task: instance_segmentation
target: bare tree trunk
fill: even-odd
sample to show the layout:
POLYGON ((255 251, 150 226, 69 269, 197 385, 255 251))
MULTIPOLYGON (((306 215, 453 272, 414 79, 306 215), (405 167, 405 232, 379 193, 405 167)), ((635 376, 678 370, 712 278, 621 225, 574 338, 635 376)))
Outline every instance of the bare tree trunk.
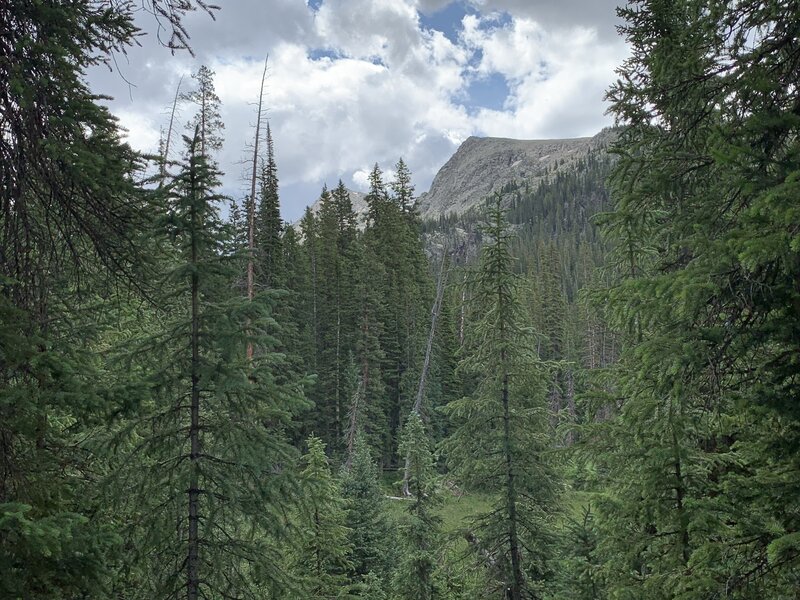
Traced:
POLYGON ((173 101, 172 106, 167 134, 164 149, 164 155, 162 158, 160 174, 162 179, 166 177, 166 166, 169 159, 169 149, 170 149, 174 120, 176 113, 183 76, 181 76, 177 85, 173 101))
MULTIPOLYGON (((247 206, 248 232, 248 253, 247 276, 247 296, 249 301, 253 301, 254 295, 255 226, 255 214, 258 153, 262 115, 264 87, 268 64, 268 55, 265 60, 261 83, 257 112, 253 150, 251 178, 250 201, 247 206)), ((247 359, 253 359, 253 342, 247 341, 247 359)))
MULTIPOLYGON (((427 374, 429 370, 433 343, 435 335, 437 319, 440 313, 444 290, 448 272, 445 268, 447 256, 447 250, 444 248, 437 281, 437 287, 435 299, 431 311, 431 321, 424 359, 419 381, 417 394, 412 410, 412 414, 421 414, 421 409, 424 396, 427 374)), ((410 462, 408 454, 405 461, 403 484, 403 495, 407 497, 411 495, 409 487, 410 469, 410 462)))

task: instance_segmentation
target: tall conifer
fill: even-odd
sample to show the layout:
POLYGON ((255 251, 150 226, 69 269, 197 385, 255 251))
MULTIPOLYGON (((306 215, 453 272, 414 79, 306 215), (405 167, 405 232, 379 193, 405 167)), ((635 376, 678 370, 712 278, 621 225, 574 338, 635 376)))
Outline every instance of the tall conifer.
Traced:
POLYGON ((266 133, 267 157, 261 171, 260 190, 257 209, 255 242, 256 246, 256 283, 260 290, 284 286, 284 275, 283 252, 281 246, 283 227, 280 211, 277 167, 274 154, 274 145, 270 126, 268 122, 266 133))
POLYGON ((612 180, 615 208, 603 221, 616 249, 611 260, 619 277, 601 297, 615 325, 625 336, 625 349, 616 376, 613 398, 620 416, 592 434, 604 447, 604 473, 613 474, 612 493, 598 514, 609 579, 615 594, 657 598, 790 597, 797 590, 800 553, 798 434, 798 365, 800 330, 797 278, 800 267, 797 200, 800 148, 798 144, 797 87, 800 70, 798 4, 791 2, 714 4, 686 0, 668 3, 648 1, 620 10, 632 55, 620 69, 620 80, 609 90, 612 112, 625 127, 614 149, 620 158, 612 180))
POLYGON ((285 440, 284 428, 292 414, 304 404, 301 381, 288 379, 282 370, 281 355, 260 351, 249 362, 245 352, 248 341, 268 351, 275 341, 263 333, 274 326, 268 297, 247 303, 230 285, 240 272, 241 260, 225 252, 230 233, 217 216, 217 174, 202 155, 198 133, 188 144, 188 156, 169 192, 170 211, 162 223, 174 247, 174 263, 162 280, 164 328, 140 341, 138 352, 152 358, 144 377, 153 396, 140 418, 127 432, 130 447, 119 468, 116 483, 131 491, 128 499, 145 518, 143 523, 131 524, 130 534, 137 550, 129 557, 132 561, 163 557, 152 563, 148 579, 136 592, 137 597, 170 599, 183 587, 187 598, 230 595, 256 597, 263 582, 273 587, 292 586, 276 560, 277 542, 285 534, 282 516, 293 494, 291 467, 296 452, 285 440), (177 565, 170 558, 184 557, 177 565))
POLYGON ((498 495, 495 509, 475 522, 475 545, 480 557, 491 556, 503 579, 497 582, 507 597, 516 600, 542 597, 542 582, 549 574, 550 541, 552 537, 558 485, 548 456, 551 439, 547 432, 547 412, 545 395, 549 381, 549 371, 537 356, 531 334, 523 326, 510 246, 511 237, 498 194, 489 213, 479 267, 472 280, 474 309, 477 319, 467 330, 465 356, 460 365, 461 371, 475 378, 477 385, 472 395, 451 402, 446 409, 457 428, 445 444, 451 466, 464 483, 485 488, 498 495))

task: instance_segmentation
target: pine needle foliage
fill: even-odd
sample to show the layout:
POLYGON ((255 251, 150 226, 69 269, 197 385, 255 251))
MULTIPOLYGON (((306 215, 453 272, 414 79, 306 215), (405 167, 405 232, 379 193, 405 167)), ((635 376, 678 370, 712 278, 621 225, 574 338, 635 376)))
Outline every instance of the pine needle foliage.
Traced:
MULTIPOLYGON (((511 237, 498 193, 488 214, 488 222, 483 231, 486 240, 481 252, 480 264, 471 277, 472 313, 478 316, 468 327, 460 370, 476 382, 474 392, 448 404, 446 409, 456 428, 443 445, 454 475, 465 484, 492 491, 498 495, 498 502, 491 512, 483 515, 473 523, 473 547, 479 560, 492 565, 497 575, 496 585, 514 600, 540 597, 541 582, 549 575, 548 559, 558 492, 557 480, 549 457, 552 442, 548 433, 548 414, 545 397, 549 378, 548 368, 536 354, 533 333, 525 328, 510 249, 511 237)), ((488 593, 496 596, 498 589, 488 593)))
POLYGON ((407 420, 402 433, 399 450, 402 456, 408 456, 409 488, 412 498, 400 527, 400 537, 402 541, 402 550, 393 580, 394 596, 399 599, 430 600, 442 597, 437 576, 441 538, 440 530, 441 518, 434 512, 441 502, 437 489, 439 481, 435 469, 431 443, 419 415, 413 412, 407 420))
POLYGON ((601 218, 614 247, 611 264, 618 278, 599 295, 615 327, 626 335, 626 349, 614 374, 611 398, 620 416, 591 433, 598 444, 588 450, 601 460, 610 495, 597 512, 608 579, 616 597, 681 598, 789 598, 796 594, 800 564, 798 382, 800 326, 798 275, 800 268, 798 193, 800 156, 797 90, 800 70, 800 6, 795 2, 664 2, 642 1, 620 10, 632 54, 619 70, 620 79, 608 92, 612 112, 624 128, 614 149, 620 158, 611 180, 614 210, 601 218))
POLYGON ((350 539, 353 546, 351 580, 356 586, 355 591, 364 586, 370 573, 383 583, 387 582, 392 562, 392 536, 386 510, 386 500, 379 483, 377 469, 364 438, 360 435, 356 437, 354 456, 349 467, 342 470, 342 494, 347 501, 347 527, 351 530, 350 539))
POLYGON ((297 558, 296 572, 303 578, 305 586, 302 598, 324 599, 349 597, 348 573, 352 565, 350 559, 353 548, 349 539, 351 531, 346 525, 346 502, 342 496, 340 484, 332 475, 324 444, 320 438, 312 436, 307 439, 308 451, 303 457, 301 477, 303 488, 299 534, 302 540, 297 558))
POLYGON ((127 448, 115 483, 130 491, 128 513, 139 523, 131 523, 132 565, 148 565, 147 576, 131 597, 154 598, 203 598, 218 597, 261 598, 263 589, 293 589, 295 582, 281 567, 278 551, 289 532, 288 512, 294 501, 297 486, 292 472, 297 456, 283 432, 293 413, 304 406, 302 382, 281 376, 284 356, 271 350, 278 341, 269 335, 277 330, 267 296, 247 303, 231 286, 243 266, 241 258, 226 252, 231 233, 218 217, 217 174, 202 154, 198 133, 187 141, 188 155, 173 184, 167 187, 169 211, 162 223, 172 247, 172 263, 162 282, 163 327, 137 344, 136 354, 149 357, 144 377, 152 396, 140 419, 127 430, 127 448), (248 341, 258 349, 251 361, 245 357, 248 341))

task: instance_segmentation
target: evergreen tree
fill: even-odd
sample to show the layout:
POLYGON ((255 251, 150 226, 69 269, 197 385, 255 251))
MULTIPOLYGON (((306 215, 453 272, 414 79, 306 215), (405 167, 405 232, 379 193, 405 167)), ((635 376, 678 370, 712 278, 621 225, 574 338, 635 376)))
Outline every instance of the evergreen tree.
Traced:
POLYGON ((446 410, 457 427, 445 446, 453 472, 467 484, 478 485, 498 494, 498 504, 492 512, 481 517, 475 524, 476 547, 483 552, 482 557, 491 556, 499 571, 505 596, 515 600, 541 596, 542 582, 549 574, 549 547, 553 534, 557 482, 548 455, 551 440, 547 433, 547 411, 544 399, 550 374, 538 357, 529 332, 523 327, 510 247, 511 238, 501 205, 501 198, 497 194, 484 234, 487 239, 482 249, 480 265, 473 279, 473 302, 477 319, 468 329, 465 352, 460 368, 475 378, 477 386, 471 395, 450 403, 446 410))
POLYGON ((314 326, 309 299, 311 292, 310 274, 308 268, 309 262, 306 245, 301 244, 296 229, 292 226, 287 226, 282 239, 283 259, 286 276, 286 288, 288 295, 286 300, 288 316, 294 335, 285 340, 290 354, 297 357, 307 369, 311 370, 314 364, 315 352, 313 330, 314 326))
POLYGON ((572 518, 568 519, 560 543, 561 548, 554 585, 551 586, 548 598, 568 600, 601 600, 607 597, 602 572, 601 558, 598 546, 599 538, 594 516, 590 506, 586 506, 578 519, 572 518))
POLYGON ((383 267, 368 246, 364 246, 361 253, 357 274, 356 293, 357 302, 356 329, 353 358, 354 362, 354 384, 350 386, 351 394, 348 413, 348 424, 345 442, 348 462, 352 460, 357 438, 360 434, 371 448, 381 449, 390 444, 388 421, 388 403, 382 369, 386 359, 381 345, 384 329, 380 317, 383 311, 382 287, 384 279, 383 267))
POLYGON ((367 217, 367 226, 373 226, 382 218, 387 206, 390 202, 383 177, 383 173, 377 162, 373 167, 368 178, 369 184, 369 190, 365 198, 368 210, 367 217))
POLYGON ((241 260, 223 252, 231 234, 217 216, 217 175, 202 155, 199 133, 189 143, 187 160, 169 191, 170 211, 163 224, 175 247, 175 262, 164 278, 161 306, 166 311, 164 328, 143 340, 136 354, 152 357, 145 375, 152 396, 141 416, 127 431, 130 449, 118 469, 118 484, 136 491, 125 499, 135 504, 126 508, 143 516, 143 524, 131 523, 132 561, 149 561, 151 572, 135 591, 134 597, 171 598, 183 587, 187 599, 214 596, 258 597, 261 585, 292 587, 277 559, 278 542, 285 535, 284 516, 293 494, 291 469, 296 454, 284 438, 285 423, 303 405, 302 382, 285 377, 281 355, 270 351, 275 341, 264 332, 274 327, 267 296, 248 303, 230 287, 231 282, 240 272, 241 260), (251 340, 261 351, 248 361, 245 350, 251 340), (182 556, 178 564, 169 559, 182 556))
POLYGON ((348 539, 349 531, 345 525, 346 515, 345 502, 341 495, 340 486, 332 477, 322 440, 313 436, 308 439, 308 452, 303 458, 304 467, 302 473, 303 491, 300 553, 297 558, 296 571, 301 573, 305 584, 304 598, 341 598, 347 595, 347 574, 351 566, 349 559, 352 548, 348 539))
POLYGON ((383 376, 386 389, 388 428, 385 445, 382 452, 384 464, 395 464, 397 460, 397 447, 402 415, 408 414, 415 395, 428 332, 428 306, 432 305, 433 292, 431 279, 421 241, 419 223, 412 210, 404 214, 402 206, 413 206, 413 191, 408 170, 403 168, 398 180, 393 183, 399 195, 389 196, 380 169, 376 164, 370 175, 370 190, 366 198, 369 212, 363 243, 381 265, 383 278, 379 288, 383 297, 379 319, 383 326, 380 344, 384 354, 383 376))
POLYGON ((412 221, 418 218, 414 193, 414 187, 411 182, 411 172, 401 157, 395 167, 395 179, 390 185, 394 196, 394 200, 399 206, 402 214, 406 216, 412 221))
MULTIPOLYGON (((2 373, 0 387, 0 422, 2 467, 0 471, 0 596, 5 598, 56 599, 67 597, 104 596, 109 590, 113 569, 122 549, 121 540, 102 500, 99 478, 105 467, 106 454, 91 452, 97 445, 96 431, 106 414, 106 406, 111 397, 107 378, 91 347, 102 339, 100 334, 108 328, 104 315, 98 318, 96 301, 86 305, 87 288, 81 298, 70 289, 48 294, 51 305, 47 313, 52 320, 45 330, 30 313, 15 306, 7 295, 14 296, 13 284, 7 280, 0 287, 0 350, 2 373)), ((73 285, 74 272, 63 280, 65 287, 73 285)))
POLYGON ((266 141, 267 145, 267 159, 262 169, 260 182, 261 186, 256 219, 256 231, 255 238, 257 259, 256 264, 256 285, 262 289, 284 286, 284 276, 283 253, 281 245, 283 225, 280 214, 277 168, 274 156, 274 146, 270 127, 267 123, 266 141))
POLYGON ((603 459, 601 473, 614 473, 607 486, 614 491, 597 511, 607 574, 613 594, 656 598, 791 597, 798 587, 798 472, 798 345, 797 276, 800 259, 797 242, 797 182, 800 171, 796 91, 799 62, 797 4, 780 2, 713 4, 687 0, 679 2, 647 2, 621 10, 632 55, 620 69, 621 79, 608 91, 613 113, 624 127, 615 149, 620 158, 612 180, 615 207, 603 220, 616 249, 610 260, 618 277, 600 298, 608 307, 613 326, 625 334, 625 346, 610 399, 619 409, 619 416, 591 433, 605 451, 588 450, 603 459))
POLYGON ((430 442, 421 419, 416 413, 412 413, 408 419, 403 430, 400 448, 401 455, 408 457, 409 487, 413 498, 408 510, 407 520, 401 524, 400 535, 403 542, 403 547, 398 567, 394 576, 394 595, 398 598, 418 600, 430 600, 441 597, 436 579, 437 572, 440 518, 433 513, 433 509, 439 502, 436 488, 437 484, 430 442))
POLYGON ((199 136, 200 143, 199 150, 201 154, 206 160, 213 161, 212 156, 222 148, 223 141, 222 132, 225 127, 221 117, 220 106, 221 102, 215 90, 214 81, 215 72, 203 64, 192 77, 196 82, 196 89, 180 94, 183 101, 188 102, 196 107, 196 113, 187 124, 187 128, 190 132, 197 131, 199 136))
POLYGON ((356 439, 354 455, 350 467, 343 470, 342 477, 342 494, 348 501, 346 525, 351 531, 351 542, 353 546, 351 576, 354 582, 363 584, 372 572, 381 582, 385 582, 390 570, 391 560, 392 538, 386 513, 386 501, 379 484, 376 466, 370 454, 369 448, 360 436, 356 439))
MULTIPOLYGON (((122 52, 134 43, 137 32, 130 4, 75 3, 16 3, 1 10, 3 55, 0 66, 0 309, 0 595, 13 598, 52 598, 102 596, 107 587, 119 540, 112 520, 99 503, 98 479, 104 471, 106 455, 90 452, 112 399, 99 351, 117 293, 148 289, 147 252, 140 239, 159 207, 156 196, 136 188, 133 175, 144 167, 144 161, 123 142, 115 119, 86 84, 86 70, 111 61, 111 53, 122 52)), ((167 28, 180 27, 181 18, 194 2, 175 7, 167 28)), ((165 16, 165 3, 155 0, 149 4, 156 14, 165 16)))

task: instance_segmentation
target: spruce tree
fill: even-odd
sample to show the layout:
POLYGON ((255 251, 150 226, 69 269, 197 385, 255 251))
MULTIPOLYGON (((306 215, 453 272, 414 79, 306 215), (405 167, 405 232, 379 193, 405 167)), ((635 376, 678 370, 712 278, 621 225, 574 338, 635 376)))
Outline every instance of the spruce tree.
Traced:
POLYGON ((618 278, 599 297, 626 343, 610 397, 620 415, 591 433, 604 454, 590 446, 586 449, 603 459, 601 473, 614 474, 606 483, 613 492, 597 510, 609 581, 614 594, 657 598, 792 597, 798 585, 798 447, 798 344, 797 275, 800 262, 797 240, 798 123, 796 91, 800 60, 797 50, 799 8, 793 2, 709 4, 686 0, 678 2, 644 2, 621 11, 632 54, 620 69, 620 80, 608 91, 612 112, 624 127, 614 148, 620 159, 612 179, 614 208, 602 221, 615 249, 610 261, 618 278))
POLYGON ((348 354, 348 349, 345 338, 348 323, 343 321, 342 295, 343 291, 343 263, 340 251, 338 210, 331 194, 325 186, 320 197, 317 244, 318 252, 318 290, 320 301, 318 316, 319 353, 318 382, 319 398, 317 413, 320 430, 325 432, 325 438, 332 448, 339 449, 342 439, 347 393, 345 366, 348 354))
POLYGON ((313 333, 314 324, 311 315, 311 308, 309 300, 311 292, 311 286, 307 248, 301 243, 296 228, 290 225, 286 229, 282 238, 283 260, 285 271, 285 285, 288 295, 285 301, 287 307, 288 319, 292 326, 293 335, 284 340, 291 355, 297 357, 308 370, 313 370, 314 360, 316 352, 313 333))
POLYGON ((303 487, 302 514, 300 518, 300 531, 301 541, 295 569, 304 580, 304 598, 341 598, 347 595, 347 575, 351 566, 349 558, 353 548, 348 540, 350 531, 345 525, 346 508, 339 484, 332 476, 322 440, 312 436, 307 439, 308 450, 303 459, 302 481, 303 487))
POLYGON ((414 187, 411 182, 411 172, 402 158, 400 158, 395 166, 395 179, 391 182, 390 186, 392 190, 395 202, 399 205, 402 214, 412 221, 418 217, 414 193, 414 187))
POLYGON ((408 461, 409 487, 412 497, 411 503, 407 510, 406 520, 400 525, 400 537, 403 544, 398 566, 394 574, 393 585, 395 597, 412 600, 430 600, 441 597, 437 580, 437 566, 439 561, 440 527, 441 519, 432 511, 440 502, 437 492, 437 481, 430 441, 425 431, 422 420, 418 414, 412 413, 407 420, 403 430, 399 449, 402 456, 406 456, 408 461))
POLYGON ((148 560, 151 570, 133 597, 171 598, 183 588, 188 599, 212 596, 259 597, 261 586, 292 589, 277 557, 277 547, 285 534, 284 515, 291 502, 294 487, 291 470, 296 454, 283 433, 289 418, 303 405, 302 382, 285 377, 282 355, 272 352, 274 323, 268 296, 247 303, 230 285, 239 274, 242 260, 224 252, 231 233, 218 218, 217 174, 202 155, 199 132, 188 143, 188 156, 169 191, 169 212, 163 220, 164 229, 174 246, 174 262, 162 281, 164 328, 140 341, 136 354, 151 357, 144 377, 152 394, 139 419, 126 431, 128 449, 119 466, 115 483, 133 491, 127 499, 143 518, 141 523, 130 523, 130 539, 136 549, 128 558, 134 563, 148 560), (249 361, 245 355, 248 342, 260 350, 249 361))
POLYGON ((283 252, 281 246, 283 227, 280 212, 277 167, 274 155, 274 146, 270 126, 268 122, 266 135, 267 153, 266 163, 262 167, 260 182, 260 191, 257 208, 255 241, 256 245, 256 283, 260 290, 284 286, 284 275, 283 252))
POLYGON ((511 237, 498 194, 488 215, 480 264, 472 279, 472 301, 477 320, 469 326, 460 370, 477 381, 473 394, 449 403, 447 411, 456 428, 445 444, 449 462, 455 473, 466 485, 479 486, 498 495, 497 505, 491 513, 481 516, 474 524, 475 548, 481 561, 490 555, 500 574, 503 593, 514 600, 541 597, 542 582, 549 576, 549 561, 558 486, 549 455, 550 438, 547 427, 548 414, 545 397, 550 375, 536 353, 532 337, 523 326, 510 246, 511 237))
POLYGON ((428 331, 428 309, 433 299, 433 287, 421 240, 419 223, 411 208, 413 204, 413 192, 408 171, 404 167, 393 187, 398 191, 393 196, 388 193, 380 168, 376 164, 370 175, 370 190, 366 198, 368 206, 368 218, 363 237, 366 248, 380 262, 382 279, 379 289, 383 299, 380 308, 379 319, 383 326, 380 344, 384 354, 383 376, 386 389, 388 428, 385 445, 382 451, 384 464, 394 464, 398 461, 397 452, 398 436, 401 426, 401 416, 408 414, 416 392, 428 331))
POLYGON ((342 475, 342 493, 348 502, 346 525, 351 530, 350 539, 353 546, 351 577, 354 583, 364 584, 372 573, 382 583, 381 587, 385 589, 391 565, 392 537, 386 513, 386 502, 378 480, 378 472, 367 445, 360 436, 356 439, 353 459, 349 467, 344 469, 342 475))
MULTIPOLYGON (((104 348, 112 299, 148 289, 147 250, 140 237, 160 207, 155 195, 136 187, 133 174, 144 168, 144 160, 124 143, 116 120, 86 84, 85 72, 92 67, 110 62, 112 53, 123 52, 134 43, 137 31, 131 6, 84 3, 18 3, 2 7, 3 57, 0 64, 0 257, 0 431, 2 463, 0 470, 0 597, 49 598, 100 596, 107 591, 119 539, 114 533, 114 522, 99 503, 99 484, 108 456, 94 451, 97 434, 115 397, 108 392, 109 377, 97 348, 104 348)), ((172 23, 178 25, 192 1, 174 10, 172 23)), ((163 16, 164 3, 156 0, 151 7, 163 16)))
POLYGON ((180 99, 193 105, 197 111, 187 125, 187 129, 191 132, 197 130, 200 142, 199 151, 207 160, 212 161, 212 156, 222 148, 223 141, 222 134, 224 127, 220 110, 220 100, 215 90, 214 81, 215 72, 203 64, 192 77, 196 82, 196 88, 182 94, 180 99))
POLYGON ((352 461, 357 438, 362 435, 366 444, 378 450, 389 444, 389 434, 387 424, 387 408, 386 389, 382 372, 385 356, 380 342, 383 332, 383 325, 379 318, 384 300, 382 294, 383 270, 370 248, 359 244, 361 248, 356 277, 356 327, 349 389, 350 393, 347 416, 348 421, 345 433, 345 450, 348 464, 352 461))

